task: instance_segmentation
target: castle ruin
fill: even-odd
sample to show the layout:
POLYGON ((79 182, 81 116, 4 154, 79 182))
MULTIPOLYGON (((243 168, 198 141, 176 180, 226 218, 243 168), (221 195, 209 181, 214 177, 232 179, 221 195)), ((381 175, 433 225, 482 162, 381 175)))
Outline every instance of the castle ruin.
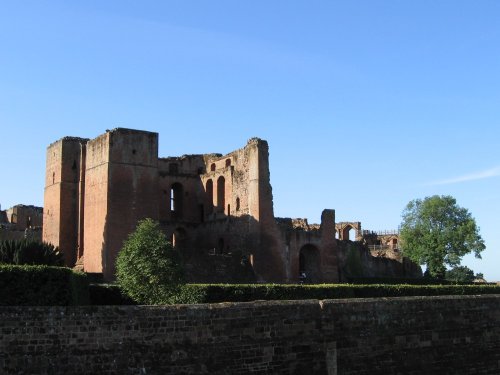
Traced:
MULTIPOLYGON (((180 250, 186 262, 191 282, 230 281, 242 275, 242 267, 251 270, 253 280, 261 282, 298 282, 300 274, 306 274, 309 282, 330 283, 345 281, 346 275, 342 253, 342 239, 336 239, 335 211, 330 209, 323 210, 320 225, 309 225, 306 220, 275 218, 269 168, 268 145, 264 140, 253 138, 242 148, 226 155, 212 154, 158 158, 158 133, 118 128, 91 139, 65 137, 51 144, 47 150, 43 221, 43 240, 58 246, 64 254, 66 265, 72 267, 77 266, 87 272, 102 274, 105 280, 114 280, 115 260, 124 240, 135 228, 139 219, 148 218, 157 220, 176 248, 180 250)), ((374 277, 381 273, 405 277, 418 275, 418 271, 400 260, 380 266, 370 266, 374 277)), ((369 255, 360 257, 376 264, 377 260, 369 255)))

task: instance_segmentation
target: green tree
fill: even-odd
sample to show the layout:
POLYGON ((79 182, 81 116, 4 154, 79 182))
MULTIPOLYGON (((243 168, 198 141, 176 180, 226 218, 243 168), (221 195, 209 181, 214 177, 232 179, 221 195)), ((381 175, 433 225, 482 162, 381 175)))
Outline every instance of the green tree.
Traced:
POLYGON ((473 252, 477 258, 481 258, 480 254, 485 248, 484 242, 479 233, 479 229, 468 210, 457 205, 456 200, 450 196, 439 196, 435 195, 422 200, 418 199, 409 202, 402 214, 403 219, 400 233, 402 254, 408 257, 416 263, 427 266, 428 273, 433 277, 441 278, 445 276, 446 265, 453 267, 459 266, 463 255, 473 252))
POLYGON ((457 266, 449 270, 448 269, 445 273, 445 279, 454 282, 468 283, 472 283, 475 280, 474 271, 466 266, 457 266))
POLYGON ((135 231, 129 235, 117 257, 116 266, 116 273, 118 285, 129 297, 141 304, 160 304, 169 303, 175 300, 175 296, 184 280, 180 258, 178 253, 173 247, 159 227, 159 223, 151 219, 146 219, 139 222, 135 231))

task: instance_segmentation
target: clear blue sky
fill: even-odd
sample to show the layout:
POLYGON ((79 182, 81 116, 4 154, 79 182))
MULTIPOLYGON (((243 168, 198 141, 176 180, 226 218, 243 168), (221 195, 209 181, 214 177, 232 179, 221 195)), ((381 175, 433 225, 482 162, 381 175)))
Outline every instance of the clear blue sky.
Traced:
POLYGON ((215 152, 226 153, 243 146, 248 138, 255 136, 269 140, 272 181, 276 216, 306 217, 312 222, 318 222, 322 208, 335 208, 338 221, 361 221, 365 229, 379 230, 398 228, 402 210, 410 200, 436 194, 450 194, 475 217, 487 246, 481 262, 467 256, 464 263, 490 280, 500 280, 500 238, 498 229, 500 206, 500 0, 341 1, 102 1, 18 1, 0 1, 0 203, 4 209, 18 203, 42 205, 46 145, 68 134, 91 138, 117 126, 160 132, 160 156, 215 152))

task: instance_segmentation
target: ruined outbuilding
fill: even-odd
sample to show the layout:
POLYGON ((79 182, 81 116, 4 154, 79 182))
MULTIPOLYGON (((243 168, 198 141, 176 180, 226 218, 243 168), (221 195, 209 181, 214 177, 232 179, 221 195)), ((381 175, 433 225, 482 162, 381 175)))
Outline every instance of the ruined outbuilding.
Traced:
MULTIPOLYGON (((148 217, 159 221, 164 231, 184 256, 190 281, 220 281, 298 282, 301 274, 307 275, 307 281, 331 283, 347 279, 340 245, 342 241, 336 237, 335 211, 330 209, 323 211, 320 225, 309 225, 306 220, 275 218, 269 170, 268 143, 254 137, 242 148, 226 155, 212 154, 158 158, 158 133, 118 128, 91 139, 65 137, 48 146, 45 188, 43 240, 60 247, 68 266, 77 266, 90 273, 102 273, 105 280, 113 280, 115 271, 115 260, 125 238, 134 230, 138 220, 148 217)), ((411 276, 399 260, 390 260, 391 274, 401 277, 411 276)), ((378 262, 369 253, 360 262, 378 262)), ((380 276, 375 266, 371 276, 380 276)))
POLYGON ((0 210, 0 240, 19 240, 23 239, 42 240, 43 208, 31 205, 18 204, 5 210, 0 210))

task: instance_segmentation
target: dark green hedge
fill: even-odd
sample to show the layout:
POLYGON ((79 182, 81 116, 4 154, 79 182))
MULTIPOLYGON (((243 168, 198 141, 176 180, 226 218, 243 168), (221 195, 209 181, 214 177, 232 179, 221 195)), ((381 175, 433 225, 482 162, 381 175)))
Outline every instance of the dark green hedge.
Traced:
POLYGON ((0 305, 48 306, 75 305, 85 305, 89 304, 88 282, 86 275, 82 273, 74 272, 69 268, 45 266, 34 266, 0 265, 0 305))
MULTIPOLYGON (((427 278, 395 278, 385 277, 387 278, 379 277, 353 277, 346 280, 351 284, 361 284, 365 285, 376 284, 396 284, 401 285, 405 284, 416 285, 455 285, 458 283, 445 280, 439 280, 427 278)), ((469 283, 462 283, 465 284, 471 284, 469 283)))
POLYGON ((180 287, 176 298, 167 302, 184 303, 205 303, 228 302, 238 302, 260 300, 285 300, 318 299, 361 298, 385 297, 420 296, 453 295, 494 294, 500 294, 500 286, 496 285, 396 285, 379 284, 371 285, 347 284, 296 285, 274 284, 258 284, 238 285, 216 284, 189 284, 180 287))
POLYGON ((96 283, 89 285, 90 303, 92 305, 135 305, 136 303, 122 292, 118 285, 110 284, 100 284, 96 283))

